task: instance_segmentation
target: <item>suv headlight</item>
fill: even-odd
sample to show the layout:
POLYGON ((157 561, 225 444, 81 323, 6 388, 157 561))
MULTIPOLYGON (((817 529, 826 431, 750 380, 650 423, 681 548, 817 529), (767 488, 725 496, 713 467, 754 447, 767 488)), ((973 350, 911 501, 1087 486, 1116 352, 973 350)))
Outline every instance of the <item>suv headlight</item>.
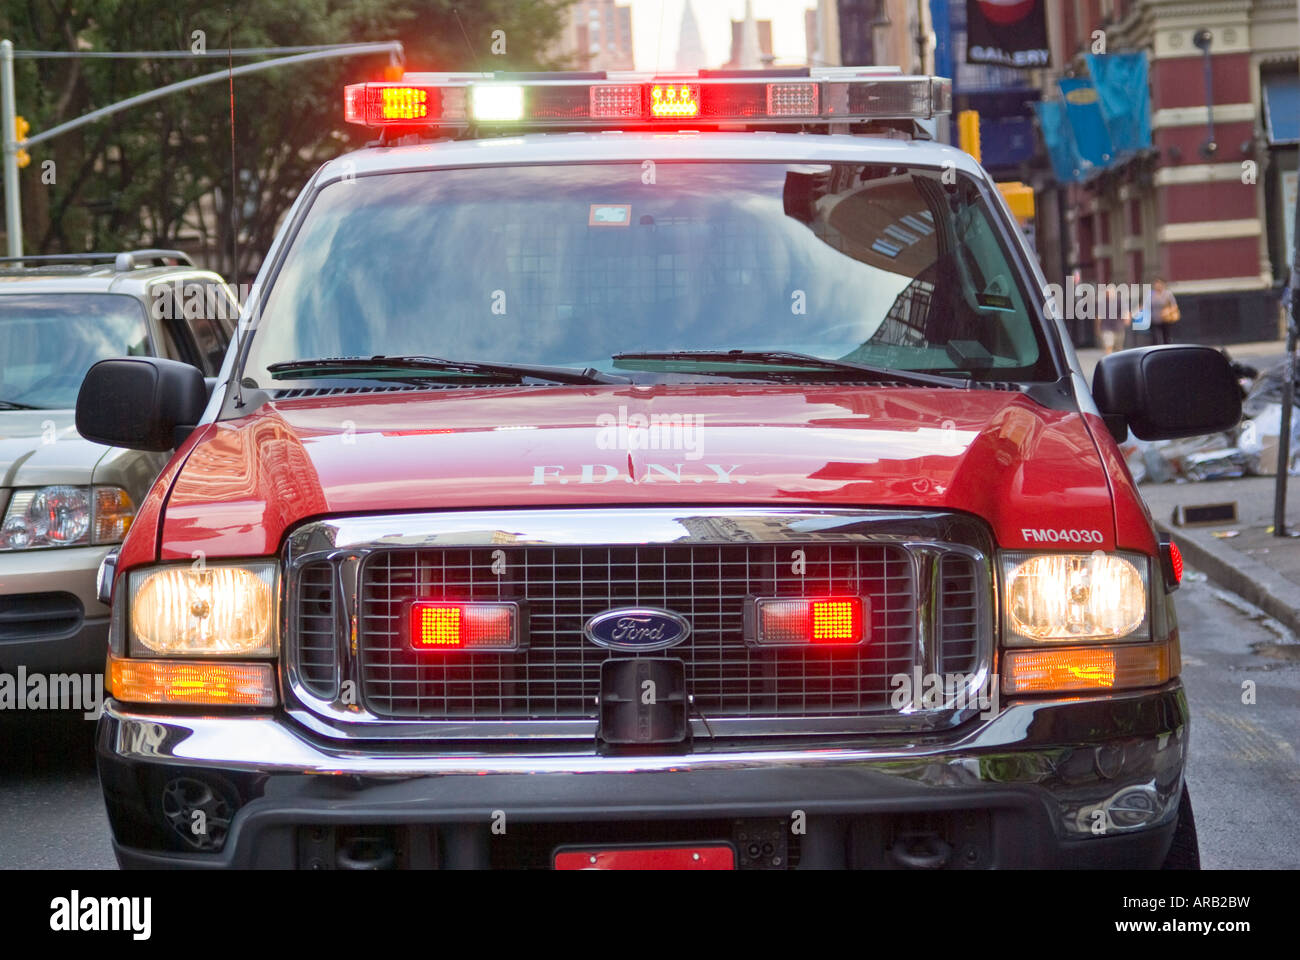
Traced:
POLYGON ((1091 554, 1033 554, 1018 552, 1002 554, 1003 565, 1005 642, 1010 646, 1146 639, 1149 562, 1144 556, 1095 552, 1091 554))
POLYGON ((123 539, 135 516, 135 507, 128 493, 120 487, 106 486, 51 485, 37 488, 15 489, 12 494, 0 530, 0 551, 115 543, 123 539))
POLYGON ((1180 663, 1176 631, 1154 635, 1149 607, 1151 559, 1139 553, 1108 553, 1097 551, 1090 554, 1049 554, 1013 552, 1001 553, 1003 650, 1000 670, 1004 695, 1097 692, 1159 686, 1177 675, 1180 663))
POLYGON ((197 566, 185 565, 148 568, 129 573, 129 656, 200 657, 274 657, 277 652, 276 607, 278 566, 272 562, 230 564, 208 562, 197 566))

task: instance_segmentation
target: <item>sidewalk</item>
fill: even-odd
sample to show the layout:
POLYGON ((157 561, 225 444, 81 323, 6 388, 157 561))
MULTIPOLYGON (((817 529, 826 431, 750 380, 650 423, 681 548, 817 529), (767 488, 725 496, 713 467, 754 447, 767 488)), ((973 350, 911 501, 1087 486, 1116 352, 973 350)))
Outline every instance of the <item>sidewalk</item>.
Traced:
MULTIPOLYGON (((1275 478, 1268 476, 1214 481, 1154 484, 1148 483, 1139 486, 1158 528, 1171 534, 1188 564, 1264 611, 1294 633, 1300 636, 1300 537, 1275 537, 1271 532, 1273 521, 1275 478), (1237 503, 1238 523, 1188 527, 1173 526, 1171 519, 1175 507, 1230 502, 1237 503)), ((1300 477, 1290 477, 1287 486, 1286 529, 1300 535, 1300 477)))
MULTIPOLYGON (((1263 370, 1274 363, 1279 363, 1284 359, 1286 345, 1285 340, 1267 341, 1233 344, 1225 348, 1234 361, 1260 366, 1263 370)), ((1103 355, 1101 348, 1082 348, 1076 350, 1089 385, 1092 383, 1092 376, 1096 365, 1103 355)))

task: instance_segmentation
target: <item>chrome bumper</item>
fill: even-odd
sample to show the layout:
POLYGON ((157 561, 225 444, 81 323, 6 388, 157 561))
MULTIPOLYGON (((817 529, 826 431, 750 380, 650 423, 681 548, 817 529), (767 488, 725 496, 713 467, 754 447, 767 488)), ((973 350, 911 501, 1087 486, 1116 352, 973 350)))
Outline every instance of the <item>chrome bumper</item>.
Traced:
POLYGON ((148 798, 134 795, 142 766, 184 776, 208 773, 260 785, 236 817, 229 845, 251 844, 256 823, 358 822, 395 817, 423 823, 485 822, 497 810, 523 821, 630 820, 642 817, 761 816, 789 818, 794 809, 829 817, 932 810, 1016 808, 1046 842, 1077 850, 1170 826, 1177 811, 1188 744, 1188 713, 1181 685, 1175 682, 1159 690, 1082 699, 1011 702, 996 717, 976 721, 958 735, 863 741, 732 749, 697 740, 693 752, 677 755, 600 756, 589 748, 525 753, 418 750, 411 745, 329 746, 272 716, 162 717, 108 702, 99 731, 100 770, 116 834, 120 817, 148 820, 148 798), (239 838, 241 817, 251 833, 239 838))

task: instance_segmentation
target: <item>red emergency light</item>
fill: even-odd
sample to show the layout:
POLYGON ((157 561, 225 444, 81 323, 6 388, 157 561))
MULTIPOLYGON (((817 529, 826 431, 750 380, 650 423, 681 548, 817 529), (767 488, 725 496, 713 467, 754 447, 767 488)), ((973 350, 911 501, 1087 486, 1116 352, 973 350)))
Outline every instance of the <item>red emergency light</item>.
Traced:
POLYGON ((746 633, 753 643, 765 646, 859 644, 865 640, 867 600, 857 596, 832 596, 817 598, 758 598, 752 601, 752 608, 746 633))
POLYGON ((408 615, 410 648, 419 651, 512 651, 520 648, 519 609, 516 603, 422 601, 410 603, 408 615))
POLYGON ((468 129, 472 125, 509 128, 657 126, 691 121, 722 125, 854 123, 885 119, 929 119, 951 112, 951 81, 941 78, 900 74, 896 69, 847 67, 765 71, 713 72, 667 76, 634 73, 556 74, 408 74, 400 80, 351 84, 344 91, 346 121, 373 127, 468 129))

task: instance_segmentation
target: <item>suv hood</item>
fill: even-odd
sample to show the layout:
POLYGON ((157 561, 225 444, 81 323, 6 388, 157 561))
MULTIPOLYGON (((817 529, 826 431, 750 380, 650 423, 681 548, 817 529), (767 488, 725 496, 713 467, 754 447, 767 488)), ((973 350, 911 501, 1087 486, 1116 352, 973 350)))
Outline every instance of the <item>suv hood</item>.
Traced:
POLYGON ((60 483, 89 484, 96 464, 110 448, 85 440, 76 431, 74 410, 0 410, 0 487, 35 486, 60 483))
POLYGON ((216 556, 274 554, 289 527, 323 515, 478 508, 643 505, 820 505, 961 510, 985 518, 1004 547, 1088 544, 1088 550, 1115 546, 1115 510, 1099 451, 1081 414, 1048 409, 1016 392, 870 386, 694 385, 469 388, 339 395, 272 402, 241 419, 208 424, 182 464, 166 505, 159 542, 162 558, 188 558, 196 548, 216 556))

